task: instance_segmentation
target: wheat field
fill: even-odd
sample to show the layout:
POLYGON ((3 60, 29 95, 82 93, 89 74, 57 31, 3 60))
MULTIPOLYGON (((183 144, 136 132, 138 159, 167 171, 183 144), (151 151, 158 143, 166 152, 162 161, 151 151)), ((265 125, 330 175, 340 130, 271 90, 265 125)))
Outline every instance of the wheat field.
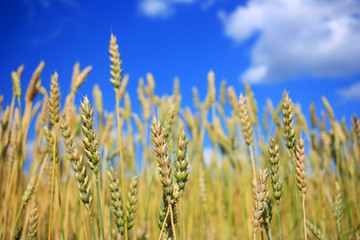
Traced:
POLYGON ((92 92, 82 97, 81 102, 75 102, 75 96, 91 71, 90 66, 81 70, 79 64, 75 64, 69 93, 62 91, 59 86, 59 75, 55 72, 49 80, 40 78, 45 65, 42 61, 35 70, 26 89, 20 84, 24 66, 12 72, 13 96, 9 106, 2 106, 3 98, 1 96, 0 157, 0 239, 238 239, 360 239, 360 122, 356 115, 346 117, 352 119, 352 126, 347 126, 344 118, 339 122, 326 97, 322 97, 323 106, 302 106, 292 102, 290 94, 285 91, 279 103, 268 102, 263 115, 259 116, 256 99, 249 85, 245 83, 243 93, 222 81, 218 90, 215 86, 215 74, 209 71, 206 99, 200 99, 197 88, 193 88, 193 106, 181 106, 180 81, 175 79, 173 92, 160 97, 154 93, 155 81, 150 73, 136 83, 123 74, 122 63, 116 39, 112 34, 109 48, 110 60, 110 81, 101 83, 114 86, 114 112, 106 112, 103 108, 101 86, 95 85, 92 92), (127 84, 138 84, 137 96, 128 96, 127 84), (141 111, 133 111, 130 101, 140 101, 141 111), (310 112, 310 122, 305 119, 302 108, 310 112), (28 137, 29 128, 35 128, 35 138, 28 137), (204 158, 205 149, 211 149, 210 157, 204 158), (315 108, 324 109, 320 116, 316 116, 315 108), (50 86, 49 93, 44 86, 50 86))

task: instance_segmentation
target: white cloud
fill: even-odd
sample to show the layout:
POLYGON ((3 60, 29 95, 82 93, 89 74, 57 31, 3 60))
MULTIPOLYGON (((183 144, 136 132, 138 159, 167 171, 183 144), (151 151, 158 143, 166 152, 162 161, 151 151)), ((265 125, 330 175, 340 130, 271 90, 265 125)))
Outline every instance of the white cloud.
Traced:
POLYGON ((357 82, 350 86, 349 87, 337 90, 337 94, 345 101, 353 100, 358 101, 360 100, 360 81, 357 82))
POLYGON ((242 42, 257 34, 257 38, 251 53, 251 64, 248 70, 241 76, 242 80, 255 83, 267 81, 277 81, 300 76, 331 77, 345 77, 360 71, 360 1, 353 0, 250 0, 245 6, 238 6, 231 14, 220 11, 218 15, 224 24, 225 35, 237 42, 242 42))
POLYGON ((139 9, 141 13, 149 17, 167 17, 173 14, 175 11, 176 6, 180 4, 189 4, 194 2, 194 0, 142 0, 139 5, 139 9))

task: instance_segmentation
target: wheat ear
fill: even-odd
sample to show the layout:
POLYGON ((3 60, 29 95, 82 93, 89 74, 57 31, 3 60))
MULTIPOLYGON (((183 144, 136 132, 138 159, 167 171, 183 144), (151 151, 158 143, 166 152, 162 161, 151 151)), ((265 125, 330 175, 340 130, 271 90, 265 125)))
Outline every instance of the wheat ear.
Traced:
POLYGON ((33 207, 30 213, 29 229, 28 238, 30 240, 35 240, 37 239, 37 235, 38 219, 39 217, 37 205, 38 204, 34 203, 33 207))

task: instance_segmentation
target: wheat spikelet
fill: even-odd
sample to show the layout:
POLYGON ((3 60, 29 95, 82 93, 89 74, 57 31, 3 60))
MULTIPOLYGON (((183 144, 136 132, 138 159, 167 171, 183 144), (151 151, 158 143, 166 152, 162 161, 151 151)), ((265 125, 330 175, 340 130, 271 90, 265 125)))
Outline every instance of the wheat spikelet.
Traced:
POLYGON ((215 79, 215 75, 213 71, 211 71, 213 70, 209 71, 208 76, 208 91, 209 103, 210 105, 214 103, 215 102, 216 94, 215 79))
POLYGON ((100 156, 99 152, 97 139, 95 129, 94 130, 93 110, 87 97, 85 96, 82 103, 81 104, 81 116, 82 124, 81 128, 83 133, 83 137, 82 140, 85 147, 84 151, 89 160, 88 162, 89 166, 94 172, 96 175, 99 171, 99 166, 100 156))
POLYGON ((239 98, 239 115, 242 128, 243 136, 244 134, 245 142, 249 145, 251 145, 253 140, 253 128, 251 123, 249 120, 247 107, 246 103, 246 99, 244 98, 242 94, 241 94, 239 98))
POLYGON ((226 103, 226 84, 227 84, 226 80, 222 80, 220 86, 220 94, 219 99, 220 97, 220 103, 222 107, 224 107, 226 103))
POLYGON ((37 118, 35 127, 36 129, 37 134, 40 134, 40 132, 43 127, 44 126, 48 124, 49 118, 49 109, 48 98, 48 94, 44 95, 42 107, 41 111, 37 118))
POLYGON ((112 84, 113 84, 115 89, 119 89, 121 84, 122 75, 121 75, 123 71, 121 68, 122 61, 120 59, 120 54, 118 50, 118 46, 116 37, 115 36, 111 34, 110 45, 109 50, 110 56, 110 60, 112 64, 110 67, 111 68, 111 72, 110 73, 112 77, 110 80, 112 84))
POLYGON ((129 77, 130 76, 126 74, 122 79, 121 81, 121 85, 119 89, 117 94, 119 99, 119 101, 121 101, 125 93, 127 85, 128 85, 129 77))
POLYGON ((260 224, 260 220, 262 216, 265 209, 265 197, 268 191, 266 184, 267 186, 268 171, 266 167, 262 173, 261 175, 260 173, 259 179, 257 182, 255 177, 253 180, 253 188, 255 200, 254 202, 255 206, 253 212, 254 236, 254 239, 256 239, 256 232, 260 224))
POLYGON ((28 239, 31 240, 35 240, 37 239, 37 235, 38 219, 39 217, 37 205, 38 204, 34 203, 33 207, 30 213, 29 228, 28 239))
POLYGON ((129 190, 127 204, 128 224, 127 226, 129 231, 133 226, 134 226, 137 207, 137 203, 138 197, 137 198, 138 192, 138 182, 139 184, 138 177, 136 176, 134 176, 131 181, 129 190))
POLYGON ((306 224, 309 229, 313 234, 316 239, 321 240, 327 240, 322 233, 320 229, 313 224, 313 223, 308 220, 307 219, 306 224))
POLYGON ((26 206, 29 201, 31 198, 34 192, 36 185, 38 176, 36 174, 31 180, 27 186, 27 187, 23 195, 22 196, 22 205, 25 206, 26 206))
POLYGON ((318 120, 317 119, 315 111, 315 104, 312 102, 310 105, 310 116, 312 128, 316 128, 318 120))
POLYGON ((20 78, 17 72, 13 71, 11 74, 11 76, 13 84, 13 92, 14 96, 16 96, 18 100, 19 101, 20 101, 21 95, 22 94, 21 83, 20 78))
POLYGON ((236 93, 233 87, 231 86, 229 86, 227 90, 228 99, 229 103, 234 111, 234 115, 237 116, 238 114, 238 106, 236 93))
POLYGON ((125 231, 125 224, 124 215, 125 215, 123 207, 123 203, 121 197, 120 183, 119 180, 114 171, 112 167, 111 170, 107 172, 108 177, 109 181, 110 197, 111 211, 113 212, 117 229, 120 234, 123 235, 125 231))
MULTIPOLYGON (((45 127, 43 128, 45 137, 48 144, 47 145, 47 153, 51 156, 52 156, 54 145, 54 138, 47 126, 43 126, 45 127)), ((58 149, 56 145, 55 152, 55 162, 57 163, 59 162, 59 158, 58 149)), ((54 158, 51 158, 51 162, 53 159, 54 158)))
POLYGON ((324 97, 321 98, 324 105, 329 118, 330 123, 333 127, 333 125, 335 121, 335 116, 332 108, 329 102, 326 97, 322 96, 324 97))
POLYGON ((196 87, 194 87, 192 88, 193 98, 193 102, 195 109, 199 110, 200 108, 200 103, 198 91, 196 87))
POLYGON ((50 121, 52 125, 53 126, 54 126, 59 122, 60 110, 60 92, 58 80, 58 75, 55 71, 54 76, 53 74, 51 78, 50 93, 49 103, 50 121))
POLYGON ((158 223, 159 228, 162 229, 164 223, 166 231, 169 235, 169 237, 173 237, 173 232, 171 226, 171 220, 170 216, 166 217, 169 206, 174 213, 172 218, 173 222, 176 222, 176 210, 175 205, 180 197, 179 185, 172 183, 171 168, 170 164, 171 160, 168 154, 167 144, 163 134, 161 123, 154 117, 153 122, 151 126, 152 135, 152 139, 155 145, 155 151, 158 163, 158 168, 160 176, 160 181, 162 186, 163 194, 158 223))
POLYGON ((99 114, 99 116, 103 116, 104 111, 103 108, 103 99, 102 92, 98 84, 96 84, 93 89, 93 96, 95 100, 95 106, 96 110, 99 114))
POLYGON ((176 156, 177 156, 176 160, 174 163, 175 169, 174 176, 178 185, 180 189, 180 191, 184 191, 185 185, 188 179, 188 173, 189 175, 188 168, 188 160, 186 156, 188 141, 185 135, 185 129, 183 129, 180 134, 178 141, 178 147, 176 152, 176 156))
POLYGON ((270 192, 268 191, 266 191, 264 202, 264 210, 260 220, 260 226, 261 226, 269 233, 267 234, 271 234, 271 230, 270 225, 271 227, 272 213, 272 202, 270 196, 270 192))
POLYGON ((284 137, 286 141, 286 145, 287 147, 290 151, 294 151, 295 145, 295 132, 293 128, 293 116, 292 103, 290 98, 289 97, 288 92, 285 92, 283 100, 282 110, 283 114, 283 129, 284 137))
POLYGON ((92 196, 89 184, 89 177, 86 173, 86 168, 83 162, 83 158, 79 154, 75 144, 73 141, 73 136, 72 136, 70 128, 65 119, 63 119, 61 127, 63 134, 65 146, 67 153, 67 157, 71 162, 74 170, 79 192, 79 196, 81 200, 84 204, 87 210, 90 211, 92 203, 92 196))
POLYGON ((13 125, 13 126, 10 133, 9 146, 7 154, 7 160, 6 164, 7 172, 8 176, 10 176, 11 170, 13 165, 17 158, 19 153, 18 150, 20 148, 18 148, 20 133, 20 123, 19 114, 15 114, 13 125))
POLYGON ((335 191, 334 209, 334 214, 337 224, 340 225, 343 213, 343 205, 342 192, 340 186, 338 182, 335 182, 336 192, 335 191))
POLYGON ((269 118, 268 113, 269 113, 267 108, 264 108, 263 113, 263 118, 262 116, 264 131, 267 132, 268 132, 269 128, 268 121, 269 123, 269 118))
POLYGON ((75 94, 82 83, 84 83, 88 75, 91 71, 92 70, 92 66, 87 66, 84 70, 80 72, 80 65, 81 64, 77 63, 74 65, 73 72, 71 86, 71 93, 74 94, 75 94))
POLYGON ((167 152, 168 152, 166 140, 165 140, 162 127, 160 121, 157 120, 155 116, 154 116, 152 125, 151 126, 152 135, 152 139, 155 145, 155 152, 157 157, 159 173, 160 173, 160 179, 162 186, 164 192, 167 197, 171 197, 172 191, 172 182, 171 173, 170 158, 167 152))
POLYGON ((279 175, 279 166, 280 168, 279 160, 280 162, 279 155, 279 147, 275 142, 275 140, 272 136, 270 143, 269 153, 270 159, 271 168, 270 169, 270 177, 272 185, 273 192, 273 196, 278 206, 280 203, 281 197, 283 193, 283 182, 279 175))
POLYGON ((33 74, 31 79, 27 88, 27 91, 25 96, 25 100, 28 102, 32 102, 33 100, 36 96, 39 90, 41 83, 41 81, 40 76, 43 70, 45 64, 42 60, 38 66, 34 73, 33 74))
POLYGON ((296 161, 295 166, 296 168, 296 172, 297 186, 299 190, 302 193, 303 197, 306 192, 306 177, 304 161, 305 161, 305 154, 304 141, 301 137, 300 139, 296 145, 296 153, 295 151, 296 161))
POLYGON ((257 114, 258 110, 257 107, 257 103, 255 99, 253 91, 251 89, 249 84, 245 82, 244 81, 245 93, 246 93, 247 105, 248 109, 249 119, 252 124, 258 124, 257 114))

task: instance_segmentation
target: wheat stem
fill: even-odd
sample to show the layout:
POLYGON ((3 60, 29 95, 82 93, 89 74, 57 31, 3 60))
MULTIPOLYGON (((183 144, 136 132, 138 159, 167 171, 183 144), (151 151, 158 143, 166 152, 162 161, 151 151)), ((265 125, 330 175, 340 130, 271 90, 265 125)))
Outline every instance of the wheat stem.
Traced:
POLYGON ((307 231, 306 222, 306 218, 305 203, 305 194, 303 194, 303 199, 302 203, 303 209, 303 216, 304 228, 305 240, 307 240, 307 231))
POLYGON ((54 179, 55 171, 56 153, 56 142, 57 136, 56 138, 57 128, 57 123, 56 125, 53 129, 53 140, 54 138, 52 161, 52 168, 51 185, 51 189, 50 210, 49 219, 48 238, 50 240, 51 238, 52 218, 53 206, 54 187, 54 179))
POLYGON ((163 222, 161 230, 159 236, 159 240, 161 240, 162 234, 164 230, 167 220, 168 216, 170 212, 171 205, 169 203, 167 210, 164 220, 164 222, 163 222))
POLYGON ((101 203, 99 191, 98 174, 99 173, 94 173, 95 175, 96 190, 98 206, 100 222, 101 226, 102 239, 105 240, 104 228, 103 221, 102 213, 101 208, 101 203))
POLYGON ((279 239, 282 240, 282 235, 281 222, 280 207, 280 205, 277 205, 278 219, 279 234, 279 239))
MULTIPOLYGON (((123 161, 122 146, 121 129, 120 114, 119 103, 120 101, 118 91, 120 90, 116 89, 115 88, 116 98, 116 102, 117 122, 117 126, 118 142, 118 146, 120 153, 120 168, 121 174, 122 194, 122 199, 124 203, 126 203, 125 184, 124 165, 123 161)), ((127 223, 127 218, 126 216, 124 220, 125 222, 125 240, 129 239, 128 238, 127 223)), ((124 210, 124 215, 127 216, 127 211, 125 207, 124 210)))

